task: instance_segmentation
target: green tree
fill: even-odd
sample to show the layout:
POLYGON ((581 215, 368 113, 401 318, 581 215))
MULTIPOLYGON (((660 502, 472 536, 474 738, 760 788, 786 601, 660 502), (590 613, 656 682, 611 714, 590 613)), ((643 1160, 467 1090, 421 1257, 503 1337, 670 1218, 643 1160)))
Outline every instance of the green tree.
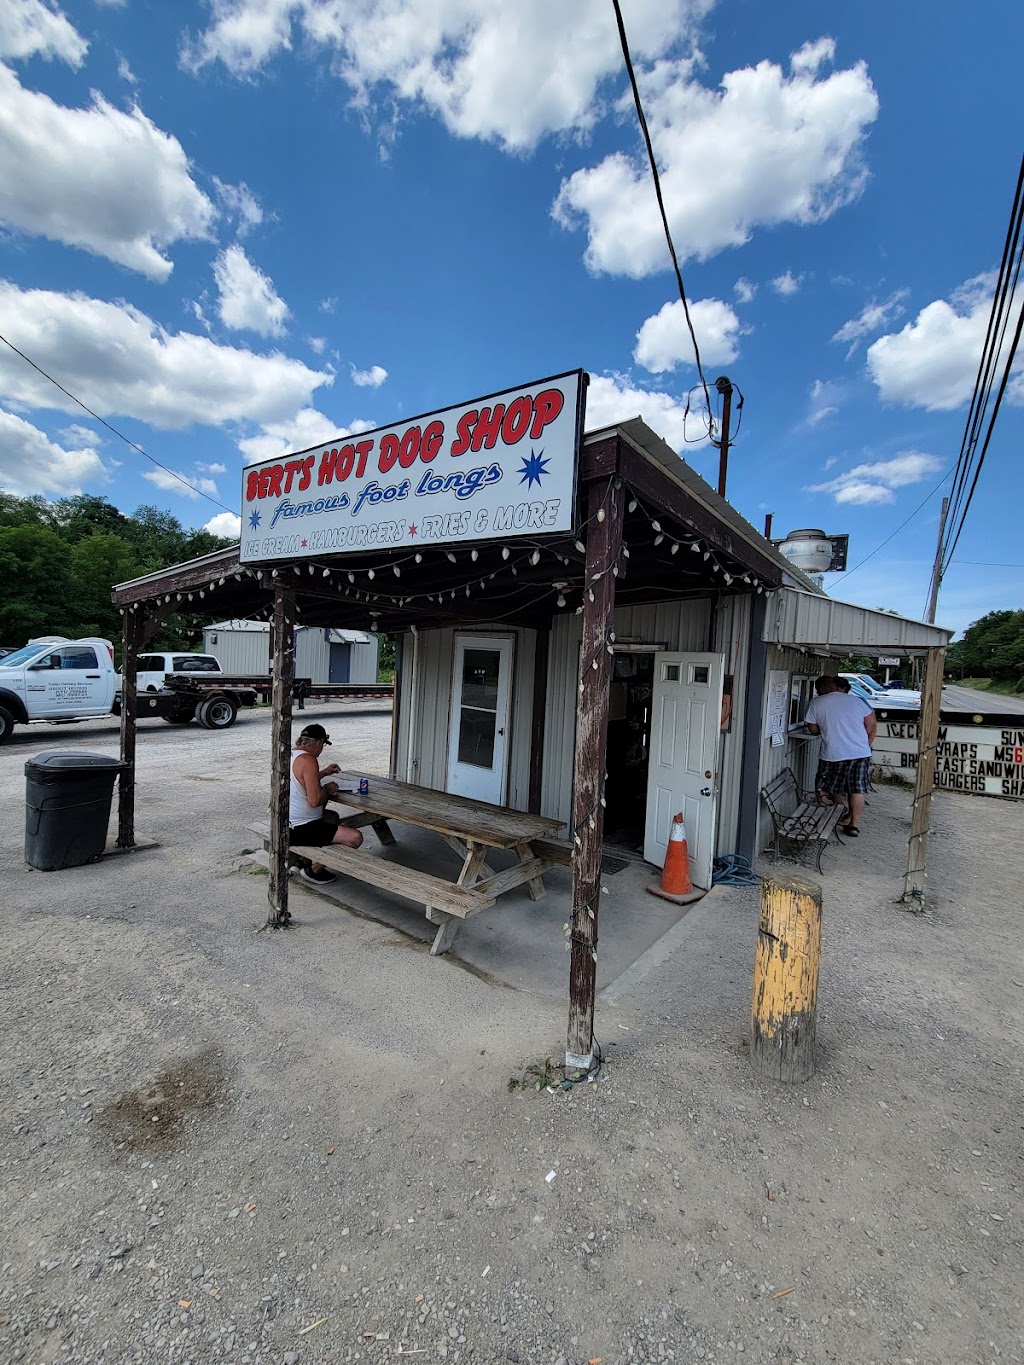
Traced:
POLYGON ((147 570, 140 563, 136 549, 119 535, 111 532, 95 531, 70 548, 70 565, 78 624, 76 634, 95 634, 115 640, 122 634, 120 614, 111 601, 111 590, 113 585, 138 576, 147 570))
POLYGON ((0 642, 11 647, 20 646, 33 636, 54 634, 71 635, 77 633, 78 615, 75 603, 69 557, 66 545, 54 530, 39 524, 0 527, 0 580, 6 587, 0 598, 0 642))
POLYGON ((1002 681, 1024 678, 1024 610, 992 611, 969 626, 955 648, 957 659, 968 676, 986 677, 1002 681))

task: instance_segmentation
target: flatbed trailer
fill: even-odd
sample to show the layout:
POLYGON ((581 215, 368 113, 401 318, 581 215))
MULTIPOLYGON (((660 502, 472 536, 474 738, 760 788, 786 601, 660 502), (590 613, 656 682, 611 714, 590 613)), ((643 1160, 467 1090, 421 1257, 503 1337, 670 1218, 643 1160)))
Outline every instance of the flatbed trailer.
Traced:
MULTIPOLYGON (((251 675, 203 674, 168 674, 162 691, 137 693, 136 718, 161 717, 171 724, 188 724, 195 718, 204 729, 225 729, 233 725, 240 709, 271 703, 272 681, 269 677, 251 675)), ((297 678, 293 684, 293 700, 301 710, 307 700, 386 700, 394 698, 393 684, 315 684, 309 678, 297 678)))

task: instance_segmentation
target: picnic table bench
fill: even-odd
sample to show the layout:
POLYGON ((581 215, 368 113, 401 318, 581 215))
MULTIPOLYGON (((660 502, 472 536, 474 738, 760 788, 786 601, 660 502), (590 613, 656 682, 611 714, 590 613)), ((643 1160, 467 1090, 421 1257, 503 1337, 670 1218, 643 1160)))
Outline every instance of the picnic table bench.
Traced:
POLYGON ((769 809, 773 824, 772 856, 777 860, 781 854, 781 843, 786 842, 801 849, 815 847, 817 871, 821 874, 821 857, 825 846, 834 833, 837 844, 842 844, 838 827, 846 812, 846 806, 820 803, 816 792, 805 792, 799 787, 793 770, 788 767, 761 789, 761 795, 769 809))
MULTIPOLYGON (((432 875, 363 850, 355 851, 336 844, 323 847, 291 846, 290 855, 294 861, 316 861, 337 872, 424 905, 428 921, 439 926, 430 950, 432 955, 442 954, 450 947, 464 919, 494 905, 500 895, 526 883, 531 898, 538 901, 545 893, 542 873, 551 866, 567 862, 566 847, 554 838, 564 822, 390 779, 371 776, 367 794, 358 792, 358 775, 342 772, 336 780, 346 788, 329 799, 351 810, 339 823, 354 828, 371 827, 383 847, 397 843, 389 821, 395 820, 435 832, 462 857, 462 868, 454 880, 432 875), (519 861, 497 872, 486 860, 495 849, 513 852, 519 861)), ((266 822, 249 827, 269 846, 269 826, 266 822)))

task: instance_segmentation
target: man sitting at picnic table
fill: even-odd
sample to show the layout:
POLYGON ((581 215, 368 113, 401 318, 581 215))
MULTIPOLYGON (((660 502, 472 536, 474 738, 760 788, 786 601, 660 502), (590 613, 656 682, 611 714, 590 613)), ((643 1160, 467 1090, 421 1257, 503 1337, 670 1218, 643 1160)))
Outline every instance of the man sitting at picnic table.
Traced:
POLYGON ((839 826, 848 837, 857 837, 870 783, 869 765, 872 745, 877 732, 877 721, 873 709, 858 698, 839 689, 837 676, 825 675, 816 680, 815 689, 818 694, 807 710, 805 721, 808 730, 822 738, 816 785, 820 800, 848 805, 846 821, 839 826))
MULTIPOLYGON (((311 846, 322 847, 333 843, 356 849, 363 843, 361 831, 340 825, 338 812, 325 810, 328 796, 336 793, 338 784, 322 780, 341 771, 338 764, 332 763, 321 769, 317 763, 324 748, 332 743, 323 725, 315 723, 306 726, 296 740, 291 757, 289 820, 290 825, 289 846, 311 846)), ((337 878, 321 862, 301 866, 299 876, 315 884, 331 883, 337 878)))

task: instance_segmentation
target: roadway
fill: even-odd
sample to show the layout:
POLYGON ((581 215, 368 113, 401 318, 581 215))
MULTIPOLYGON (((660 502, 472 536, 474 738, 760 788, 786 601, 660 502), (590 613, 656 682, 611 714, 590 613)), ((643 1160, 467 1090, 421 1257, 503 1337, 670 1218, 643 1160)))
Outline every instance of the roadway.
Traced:
POLYGON ((942 710, 955 710, 983 714, 1024 714, 1024 697, 1009 696, 998 693, 962 687, 954 684, 944 684, 942 694, 942 710))

